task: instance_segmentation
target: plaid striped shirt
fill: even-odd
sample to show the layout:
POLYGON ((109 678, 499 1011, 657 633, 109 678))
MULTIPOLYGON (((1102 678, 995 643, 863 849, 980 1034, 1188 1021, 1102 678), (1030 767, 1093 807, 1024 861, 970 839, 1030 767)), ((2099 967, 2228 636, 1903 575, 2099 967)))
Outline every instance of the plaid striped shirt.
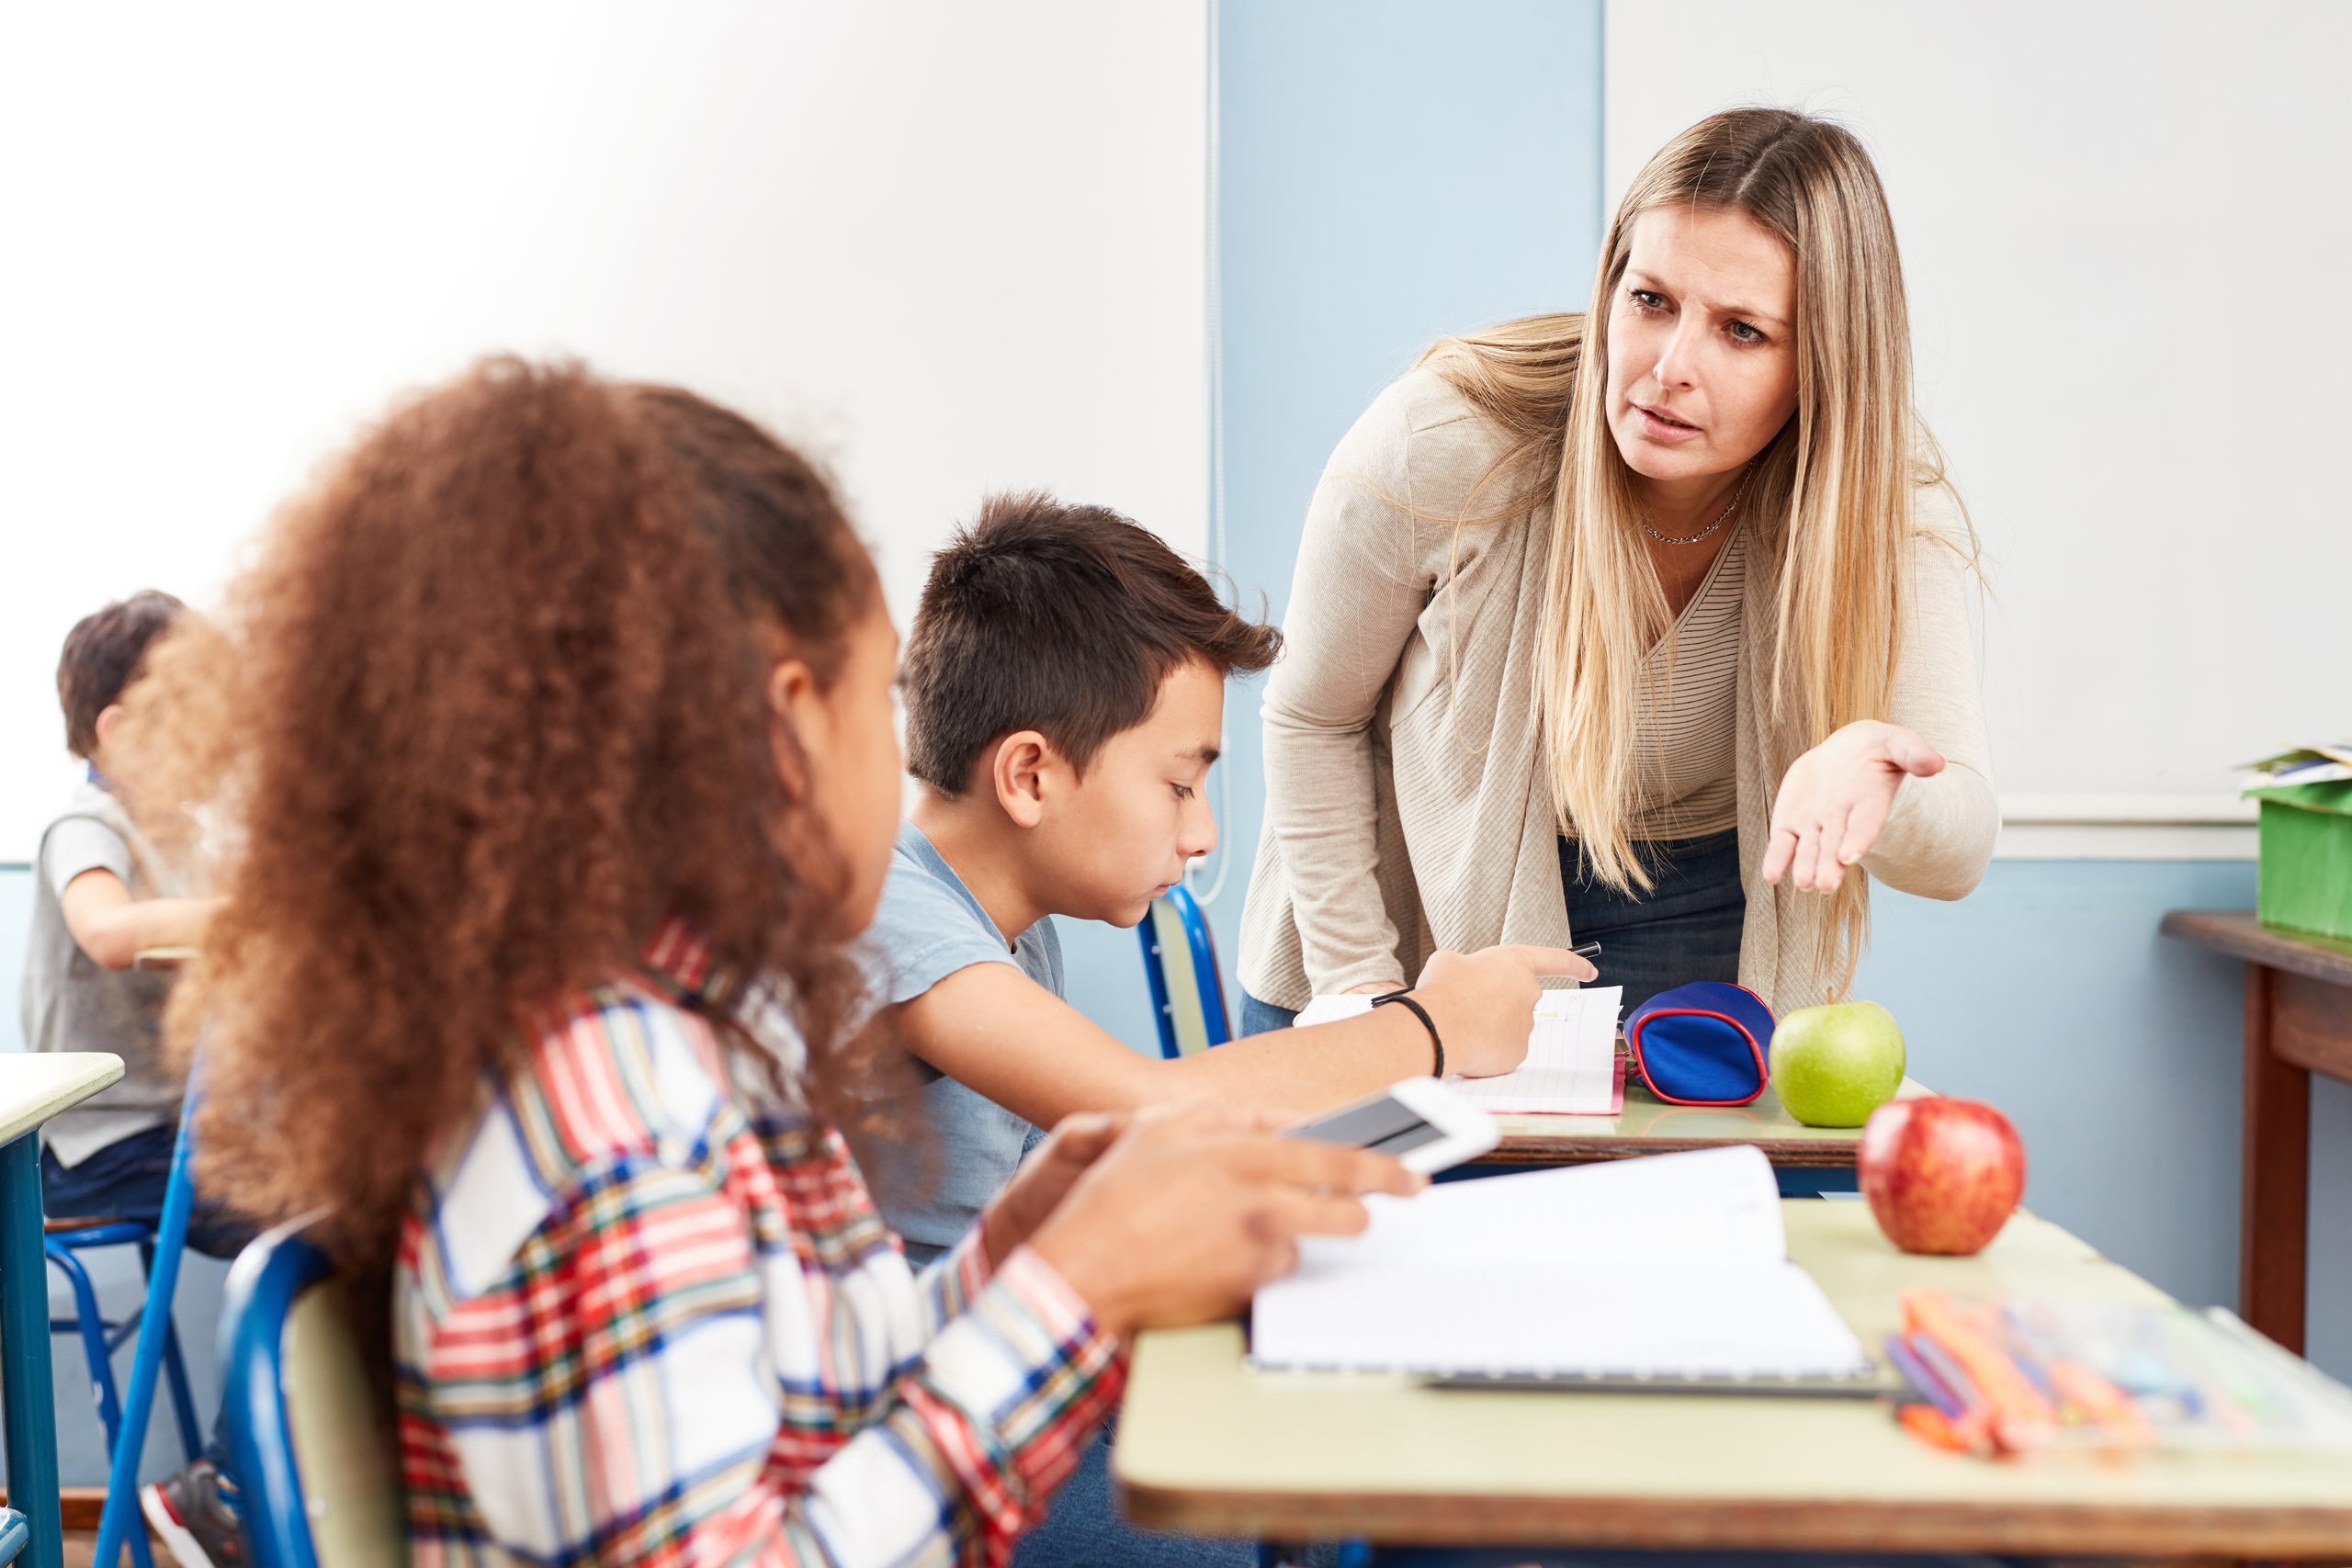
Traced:
MULTIPOLYGON (((402 1231, 393 1285, 396 1383, 409 1537, 417 1568, 513 1564, 1002 1564, 1118 1396, 1125 1365, 1081 1301, 1035 1254, 1017 1249, 991 1276, 976 1231, 918 1278, 881 1221, 837 1131, 779 1103, 741 1046, 728 1050, 692 1004, 711 980, 707 955, 675 925, 655 941, 644 976, 607 985, 540 1021, 531 1054, 485 1094, 477 1122, 434 1160, 402 1231)), ((797 1062, 798 1043, 773 1004, 741 1011, 753 1039, 797 1062)))

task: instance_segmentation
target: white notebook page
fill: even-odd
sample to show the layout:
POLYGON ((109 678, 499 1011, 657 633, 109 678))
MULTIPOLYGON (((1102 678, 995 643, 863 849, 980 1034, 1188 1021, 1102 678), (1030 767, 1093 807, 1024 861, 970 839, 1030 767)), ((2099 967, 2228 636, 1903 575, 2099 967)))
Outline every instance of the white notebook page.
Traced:
POLYGON ((1786 1258, 1776 1181, 1761 1152, 1743 1146, 1446 1184, 1408 1201, 1374 1200, 1374 1222, 1363 1236, 1305 1241, 1298 1272, 1259 1292, 1253 1307, 1251 1360, 1259 1367, 1482 1374, 1760 1378, 1843 1375, 1867 1369, 1861 1347, 1812 1280, 1786 1258))
MULTIPOLYGON (((1610 1114, 1619 1108, 1616 1066, 1617 1017, 1622 1002, 1622 987, 1587 987, 1543 991, 1534 1010, 1527 1055, 1520 1067, 1508 1074, 1480 1078, 1451 1077, 1451 1085, 1483 1109, 1498 1113, 1610 1114)), ((1329 995, 1314 998, 1295 1021, 1302 1027, 1366 1013, 1373 1003, 1368 996, 1329 995)))

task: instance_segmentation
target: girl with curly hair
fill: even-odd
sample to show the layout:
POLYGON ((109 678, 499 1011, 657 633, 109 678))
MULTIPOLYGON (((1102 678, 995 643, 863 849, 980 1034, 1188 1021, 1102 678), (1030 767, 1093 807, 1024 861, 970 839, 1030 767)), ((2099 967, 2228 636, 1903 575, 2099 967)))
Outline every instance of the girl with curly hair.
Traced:
POLYGON ((880 1056, 851 1040, 859 987, 843 946, 871 918, 890 855, 901 781, 889 692, 897 647, 871 564, 819 472, 747 420, 685 392, 500 359, 392 412, 285 515, 220 617, 160 650, 146 702, 162 799, 211 804, 233 829, 220 876, 230 898, 172 1006, 174 1038, 205 1037, 198 1147, 207 1189, 266 1222, 303 1213, 365 1300, 383 1303, 415 1562, 1001 1562, 1122 1387, 1121 1340, 1136 1327, 1227 1314, 1294 1260, 1296 1235, 1361 1227, 1359 1193, 1419 1185, 1387 1159, 1274 1137, 1205 1111, 1067 1122, 957 1247, 918 1277, 876 1214, 842 1134, 888 1108, 880 1056))

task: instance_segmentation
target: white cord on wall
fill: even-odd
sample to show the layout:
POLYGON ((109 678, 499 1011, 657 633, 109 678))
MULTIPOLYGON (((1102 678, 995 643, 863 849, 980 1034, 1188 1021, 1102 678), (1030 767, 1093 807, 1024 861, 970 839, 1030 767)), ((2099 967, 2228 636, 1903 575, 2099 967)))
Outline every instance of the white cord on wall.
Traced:
MULTIPOLYGON (((1209 486, 1206 548, 1208 559, 1220 569, 1226 567, 1226 503, 1224 449, 1224 380, 1221 302, 1219 15, 1221 0, 1204 0, 1206 59, 1204 322, 1209 486)), ((1202 904, 1213 904, 1224 890, 1235 847, 1224 835, 1230 830, 1232 764, 1228 760, 1218 768, 1215 811, 1221 836, 1214 875, 1205 890, 1194 889, 1202 904)), ((1220 751, 1230 756, 1229 732, 1220 735, 1220 751)), ((1201 863, 1187 866, 1185 881, 1191 886, 1201 863)))

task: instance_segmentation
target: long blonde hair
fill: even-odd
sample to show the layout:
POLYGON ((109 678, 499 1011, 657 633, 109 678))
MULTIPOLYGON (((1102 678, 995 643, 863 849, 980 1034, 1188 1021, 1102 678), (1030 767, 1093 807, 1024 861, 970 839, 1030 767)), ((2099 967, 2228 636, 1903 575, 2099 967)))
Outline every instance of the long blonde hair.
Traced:
MULTIPOLYGON (((1749 559, 1778 577, 1770 731, 1788 753, 1766 759, 1776 778, 1803 750, 1855 719, 1884 718, 1898 651, 1917 485, 1941 481, 1940 459, 1913 408, 1909 331, 1900 263, 1883 191, 1865 150, 1841 127, 1792 111, 1757 108, 1716 114, 1661 149, 1630 185, 1606 235, 1589 313, 1538 316, 1437 344, 1422 357, 1511 440, 1500 468, 1530 476, 1515 500, 1551 511, 1555 529, 1543 610, 1537 696, 1548 742, 1551 790, 1563 828, 1577 836, 1593 872, 1619 890, 1647 889, 1651 874, 1633 848, 1628 827, 1644 806, 1635 764, 1644 660, 1672 622, 1640 536, 1632 476, 1608 423, 1608 323, 1639 215, 1668 203, 1741 212, 1782 239, 1795 257, 1798 411, 1753 463, 1744 508, 1753 544, 1749 559)), ((1840 990, 1868 938, 1865 878, 1850 874, 1834 896, 1817 956, 1840 990)))

